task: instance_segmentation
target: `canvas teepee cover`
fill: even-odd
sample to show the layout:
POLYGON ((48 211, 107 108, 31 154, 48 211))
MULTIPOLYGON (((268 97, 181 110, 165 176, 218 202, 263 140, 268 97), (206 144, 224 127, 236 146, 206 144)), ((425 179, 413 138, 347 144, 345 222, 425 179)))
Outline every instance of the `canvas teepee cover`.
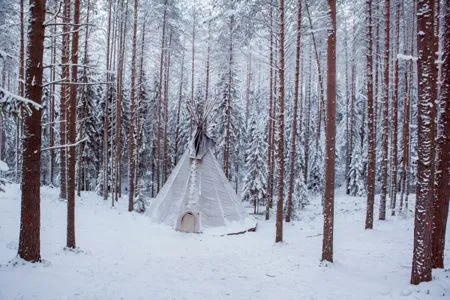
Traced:
POLYGON ((223 173, 222 169, 211 150, 214 144, 212 140, 198 130, 188 149, 184 154, 161 190, 152 202, 150 209, 150 217, 154 222, 167 224, 179 231, 188 232, 202 232, 209 231, 213 232, 230 233, 244 232, 256 228, 256 222, 254 218, 248 215, 230 183, 223 173))

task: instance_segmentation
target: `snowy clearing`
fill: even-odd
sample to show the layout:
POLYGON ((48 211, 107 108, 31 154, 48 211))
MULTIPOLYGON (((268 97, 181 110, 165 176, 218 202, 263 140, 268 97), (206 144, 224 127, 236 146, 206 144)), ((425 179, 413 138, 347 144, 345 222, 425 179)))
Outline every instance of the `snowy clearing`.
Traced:
MULTIPOLYGON (((260 219, 257 232, 234 236, 220 236, 179 233, 165 226, 152 224, 147 216, 127 212, 127 201, 123 200, 114 208, 93 193, 85 193, 77 200, 76 223, 78 252, 64 251, 66 236, 66 203, 57 200, 58 189, 42 188, 41 254, 45 262, 33 265, 16 260, 20 215, 20 193, 18 185, 8 185, 0 196, 0 299, 243 299, 450 299, 450 269, 433 271, 433 282, 414 286, 409 284, 411 265, 413 233, 413 220, 411 216, 390 218, 384 222, 376 221, 374 231, 364 231, 365 198, 344 197, 338 190, 335 207, 335 263, 329 266, 320 263, 322 223, 320 199, 312 199, 312 204, 301 214, 301 220, 285 226, 285 243, 274 244, 274 221, 267 222, 260 219)), ((446 266, 450 264, 449 233, 447 229, 446 266)))

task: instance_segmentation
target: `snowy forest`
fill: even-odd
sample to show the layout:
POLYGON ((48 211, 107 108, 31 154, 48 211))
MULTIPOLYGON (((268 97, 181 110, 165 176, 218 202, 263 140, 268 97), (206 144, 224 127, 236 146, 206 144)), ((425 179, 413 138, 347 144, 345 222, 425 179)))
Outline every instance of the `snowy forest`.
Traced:
POLYGON ((0 0, 0 299, 272 299, 280 296, 286 299, 444 299, 450 295, 450 260, 448 218, 450 191, 450 1, 444 0, 0 0))

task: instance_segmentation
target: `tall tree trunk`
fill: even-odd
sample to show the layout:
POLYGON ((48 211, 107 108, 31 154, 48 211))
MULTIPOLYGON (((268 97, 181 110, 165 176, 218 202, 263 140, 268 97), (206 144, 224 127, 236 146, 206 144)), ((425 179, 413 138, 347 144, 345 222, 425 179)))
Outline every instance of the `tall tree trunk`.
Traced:
POLYGON ((131 100, 130 109, 130 129, 128 139, 129 147, 128 151, 129 165, 129 198, 128 211, 130 212, 134 210, 135 179, 135 161, 136 157, 135 152, 135 126, 136 118, 135 120, 136 112, 135 102, 136 90, 136 66, 137 32, 138 6, 138 0, 134 0, 134 18, 133 31, 132 50, 131 73, 130 102, 131 100))
POLYGON ((275 1, 271 0, 270 5, 270 16, 269 14, 270 22, 269 29, 270 33, 269 60, 269 101, 268 124, 268 165, 267 188, 267 195, 266 204, 265 219, 269 221, 270 213, 270 209, 273 205, 273 182, 274 178, 273 174, 274 170, 273 166, 274 154, 274 141, 273 136, 274 128, 273 124, 274 114, 274 103, 273 78, 274 74, 273 46, 274 42, 273 23, 273 10, 274 2, 275 1))
POLYGON ((382 128, 382 156, 381 169, 382 177, 380 201, 379 220, 385 220, 386 216, 386 203, 388 179, 388 153, 389 139, 388 141, 389 133, 389 89, 390 43, 390 0, 385 0, 385 22, 384 63, 384 68, 383 73, 384 77, 383 94, 383 105, 382 128))
MULTIPOLYGON (((381 41, 380 32, 381 22, 378 20, 376 23, 376 31, 375 36, 376 40, 375 44, 374 63, 374 119, 375 140, 377 141, 377 125, 381 116, 379 112, 380 105, 379 104, 380 94, 381 94, 379 89, 380 87, 380 47, 381 41)), ((379 15, 380 7, 380 3, 375 3, 374 11, 373 16, 379 15)), ((376 170, 375 173, 376 175, 376 170)))
MULTIPOLYGON (((192 22, 193 20, 192 29, 192 41, 191 62, 191 100, 190 98, 191 103, 191 107, 193 108, 195 103, 194 95, 195 89, 195 50, 196 32, 195 27, 196 29, 196 1, 194 0, 193 7, 193 17, 192 22)), ((193 124, 193 120, 191 120, 190 129, 190 133, 192 136, 193 129, 194 131, 195 124, 193 124)))
POLYGON ((344 38, 345 56, 345 114, 346 118, 345 122, 346 122, 345 126, 346 138, 346 149, 345 172, 345 190, 347 195, 350 194, 349 184, 350 184, 349 174, 351 159, 350 160, 351 155, 350 144, 350 126, 349 107, 350 103, 349 82, 348 67, 349 63, 348 54, 348 39, 347 18, 343 21, 345 22, 344 32, 345 36, 344 38))
POLYGON ((181 65, 180 81, 179 88, 179 97, 177 107, 176 127, 175 142, 174 165, 177 165, 178 160, 179 144, 180 127, 181 113, 181 105, 183 98, 183 92, 184 72, 185 51, 183 51, 181 65))
POLYGON ((307 14, 311 29, 311 33, 312 43, 314 50, 316 60, 317 70, 319 85, 319 101, 317 113, 317 117, 318 123, 317 121, 316 135, 317 133, 315 149, 316 147, 316 153, 318 153, 319 144, 321 133, 321 126, 322 120, 326 117, 324 112, 325 108, 325 97, 324 82, 320 60, 317 44, 315 37, 313 25, 309 9, 308 1, 305 1, 305 6, 307 14))
POLYGON ((121 51, 122 26, 123 20, 122 16, 124 0, 116 0, 113 11, 115 11, 113 25, 112 38, 113 36, 112 44, 111 57, 110 59, 111 69, 115 68, 115 77, 111 77, 115 82, 116 89, 114 96, 111 90, 111 100, 110 102, 111 106, 110 110, 111 114, 110 118, 111 130, 110 138, 108 142, 111 156, 110 163, 110 168, 111 174, 110 178, 111 202, 113 208, 117 199, 117 181, 116 154, 117 150, 116 137, 117 126, 116 122, 117 118, 117 107, 120 91, 118 88, 118 78, 120 77, 119 70, 119 54, 121 51))
POLYGON ((443 35, 443 45, 442 49, 444 50, 443 63, 441 67, 441 93, 439 101, 440 116, 437 131, 438 135, 436 176, 435 180, 436 184, 434 194, 433 226, 432 243, 432 268, 444 268, 445 239, 449 207, 450 195, 450 134, 448 130, 450 126, 450 33, 450 3, 445 2, 442 8, 444 18, 443 35))
MULTIPOLYGON (((22 152, 23 160, 22 166, 21 201, 21 215, 19 241, 18 256, 26 261, 36 262, 40 261, 40 183, 41 147, 41 122, 42 110, 33 110, 32 114, 24 118, 24 125, 26 134, 24 135, 22 152)), ((39 104, 41 103, 42 93, 43 64, 45 8, 46 4, 46 0, 30 0, 29 28, 27 35, 27 68, 25 86, 25 97, 39 104)))
POLYGON ((335 107, 336 97, 336 1, 332 0, 328 0, 329 8, 329 14, 332 27, 328 35, 327 63, 328 67, 327 91, 327 109, 326 132, 325 180, 324 203, 324 220, 322 257, 322 261, 326 261, 333 262, 333 239, 334 217, 334 190, 335 168, 335 141, 336 131, 335 127, 336 113, 335 107))
POLYGON ((284 133, 285 127, 284 112, 285 90, 285 50, 284 46, 285 40, 285 0, 280 0, 279 5, 279 62, 278 71, 279 69, 279 78, 280 82, 279 87, 279 104, 278 127, 278 177, 277 188, 278 192, 277 199, 276 228, 276 235, 275 242, 283 242, 283 204, 284 182, 284 133))
MULTIPOLYGON (((355 19, 354 10, 352 10, 352 18, 351 27, 352 31, 351 42, 351 50, 352 56, 351 61, 350 82, 351 80, 350 87, 350 96, 349 119, 348 147, 348 163, 351 164, 353 159, 354 140, 355 128, 355 116, 356 90, 356 62, 355 39, 356 41, 355 32, 355 19)), ((351 185, 350 184, 350 177, 347 172, 347 186, 351 185)), ((347 188, 347 194, 350 194, 350 190, 347 188)), ((354 192, 352 195, 355 196, 354 192)))
POLYGON ((312 64, 311 60, 312 54, 312 46, 310 42, 310 49, 308 52, 308 62, 309 67, 308 78, 308 85, 306 89, 307 92, 306 97, 306 108, 305 132, 304 147, 305 147, 304 151, 305 155, 304 159, 305 163, 304 168, 304 180, 307 187, 308 185, 309 174, 309 170, 310 136, 311 112, 311 97, 312 75, 312 64))
POLYGON ((158 93, 159 97, 157 107, 157 113, 156 136, 156 191, 158 194, 161 186, 161 172, 162 174, 161 165, 161 156, 163 155, 161 147, 161 129, 163 121, 162 118, 162 110, 164 101, 163 90, 164 65, 165 49, 167 20, 168 0, 165 0, 164 5, 161 44, 159 74, 159 80, 158 93))
POLYGON ((399 207, 399 211, 402 213, 407 210, 403 208, 404 204, 404 196, 408 195, 408 191, 409 187, 408 185, 410 152, 410 116, 411 118, 410 109, 411 111, 410 104, 411 87, 412 75, 412 62, 408 61, 405 67, 405 94, 403 116, 403 127, 402 131, 403 135, 402 140, 402 167, 401 172, 402 176, 401 181, 401 191, 399 207))
MULTIPOLYGON (((25 9, 25 5, 24 0, 20 0, 20 42, 19 73, 18 94, 24 98, 25 92, 25 15, 24 13, 25 9)), ((22 120, 18 117, 16 121, 16 163, 15 167, 16 173, 16 181, 19 182, 21 174, 20 166, 21 166, 20 162, 21 158, 19 154, 21 145, 21 138, 23 130, 23 124, 22 120)))
POLYGON ((435 54, 437 51, 437 45, 436 38, 434 34, 434 0, 419 0, 417 5, 418 39, 418 150, 416 198, 413 258, 411 280, 411 284, 418 284, 425 281, 431 281, 431 275, 432 263, 431 259, 432 249, 431 245, 433 202, 434 174, 435 144, 434 140, 436 109, 434 104, 436 97, 436 89, 435 54))
POLYGON ((206 80, 205 89, 205 104, 207 104, 209 100, 210 78, 210 62, 211 42, 211 38, 212 40, 211 33, 211 10, 209 13, 208 30, 207 52, 206 65, 206 73, 205 78, 206 76, 205 82, 206 80))
POLYGON ((68 130, 68 141, 70 145, 68 155, 68 196, 67 225, 67 248, 76 248, 75 233, 75 181, 76 175, 75 171, 76 161, 76 150, 75 146, 76 140, 76 128, 77 106, 77 97, 78 65, 78 50, 80 11, 80 0, 74 0, 74 22, 72 38, 72 84, 70 87, 70 101, 68 113, 69 117, 68 130))
POLYGON ((108 16, 107 42, 106 57, 106 76, 105 97, 104 121, 103 132, 103 160, 102 164, 103 176, 103 192, 102 190, 104 200, 108 200, 109 186, 109 169, 108 171, 109 163, 108 155, 109 143, 109 98, 111 97, 110 90, 110 84, 111 76, 110 72, 111 68, 111 62, 110 58, 111 52, 112 13, 112 1, 109 1, 108 16))
MULTIPOLYGON (((350 165, 353 159, 353 150, 354 146, 353 137, 355 131, 354 127, 355 123, 355 113, 356 91, 356 71, 355 56, 354 43, 352 43, 352 52, 353 56, 351 70, 351 87, 350 112, 349 123, 350 121, 349 132, 349 139, 348 143, 349 147, 349 153, 350 157, 348 158, 350 165)), ((350 178, 348 175, 347 180, 348 184, 350 184, 350 178)), ((347 190, 347 193, 350 194, 350 190, 347 190)))
POLYGON ((400 15, 401 3, 402 2, 398 1, 396 7, 396 18, 395 29, 396 35, 394 47, 394 67, 393 65, 394 73, 393 99, 392 106, 392 120, 393 118, 391 141, 391 207, 391 215, 395 216, 397 189, 398 158, 397 156, 398 148, 398 109, 399 87, 399 76, 398 55, 399 51, 400 29, 400 15))
POLYGON ((119 33, 120 34, 119 45, 118 57, 117 78, 117 98, 116 102, 115 139, 115 168, 114 191, 116 201, 121 198, 122 164, 122 117, 123 111, 122 107, 123 97, 123 80, 125 64, 126 40, 127 29, 128 19, 128 0, 126 0, 124 4, 122 1, 122 7, 121 12, 125 12, 125 19, 120 20, 121 25, 119 33))
POLYGON ((230 160, 231 152, 231 125, 232 103, 232 91, 233 79, 232 81, 233 73, 233 50, 234 52, 233 43, 234 14, 230 16, 229 31, 229 46, 228 77, 228 83, 227 102, 226 113, 225 136, 224 163, 223 161, 225 175, 230 181, 231 177, 231 164, 230 160))
MULTIPOLYGON (((56 108, 55 101, 56 97, 55 90, 55 86, 53 83, 50 87, 50 103, 49 130, 50 138, 49 136, 50 158, 50 183, 53 187, 54 183, 55 161, 55 148, 54 150, 55 142, 55 106, 56 108)), ((57 45, 56 30, 56 26, 53 26, 52 28, 51 59, 51 73, 50 77, 51 82, 55 82, 56 78, 56 73, 57 45)))
POLYGON ((172 34, 172 29, 170 29, 169 34, 169 39, 167 48, 166 53, 165 74, 164 79, 164 116, 163 121, 164 119, 163 126, 164 130, 163 137, 163 174, 162 178, 163 180, 163 184, 165 183, 169 175, 170 170, 169 169, 169 148, 168 141, 169 141, 168 137, 169 117, 169 88, 170 70, 171 56, 172 34))
MULTIPOLYGON (((87 65, 89 64, 88 45, 89 37, 89 31, 90 29, 88 25, 85 32, 84 46, 83 69, 83 81, 84 85, 83 87, 81 99, 82 103, 79 118, 79 125, 78 133, 81 141, 84 136, 86 131, 86 127, 85 123, 87 106, 88 105, 87 101, 88 77, 88 69, 87 65)), ((77 151, 78 159, 78 164, 77 194, 80 198, 81 194, 81 190, 87 190, 86 177, 84 150, 85 148, 85 142, 81 142, 77 151)), ((90 18, 90 14, 91 4, 90 0, 88 0, 87 3, 86 19, 86 23, 89 24, 90 18)))
POLYGON ((369 133, 368 142, 368 177, 367 181, 368 188, 366 218, 365 225, 365 229, 372 229, 373 227, 374 204, 375 192, 375 182, 376 160, 376 139, 374 111, 373 81, 373 58, 372 54, 373 48, 373 42, 372 31, 373 27, 372 20, 372 0, 366 0, 366 18, 368 44, 367 53, 367 77, 366 81, 367 87, 368 117, 368 129, 369 133))
POLYGON ((136 147, 135 154, 136 152, 135 173, 135 185, 136 189, 139 189, 139 179, 140 175, 139 171, 140 155, 140 148, 142 144, 142 119, 141 113, 143 96, 142 92, 143 90, 144 70, 143 65, 144 67, 144 58, 145 40, 146 24, 146 20, 144 20, 142 31, 141 46, 140 67, 140 71, 138 85, 138 97, 136 113, 137 130, 136 131, 136 147))
POLYGON ((301 46, 301 0, 298 0, 297 9, 297 29, 296 52, 295 79, 294 86, 294 108, 292 120, 291 145, 290 144, 289 167, 289 184, 287 198, 287 203, 286 222, 290 222, 292 215, 292 199, 294 192, 294 180, 296 148, 297 126, 298 103, 299 97, 300 57, 301 46))
MULTIPOLYGON (((407 211, 407 207, 404 207, 407 201, 409 190, 409 179, 410 169, 409 165, 410 157, 410 130, 411 108, 411 86, 413 79, 413 66, 412 59, 408 59, 405 63, 403 76, 404 76, 405 88, 403 104, 402 136, 401 149, 401 165, 400 169, 401 175, 399 183, 400 184, 399 213, 404 215, 407 211)), ((407 53, 406 49, 410 48, 410 56, 413 57, 415 34, 416 36, 415 27, 415 21, 416 19, 414 10, 413 10, 412 26, 406 26, 407 19, 405 10, 403 7, 402 25, 405 43, 404 44, 404 52, 407 53)))
POLYGON ((65 0, 64 5, 64 10, 62 43, 62 56, 61 60, 62 68, 62 80, 60 100, 60 199, 67 199, 67 147, 65 146, 67 143, 67 128, 68 118, 67 105, 69 94, 69 87, 66 83, 70 81, 70 67, 69 63, 70 55, 70 30, 71 12, 70 14, 71 4, 69 0, 65 0))

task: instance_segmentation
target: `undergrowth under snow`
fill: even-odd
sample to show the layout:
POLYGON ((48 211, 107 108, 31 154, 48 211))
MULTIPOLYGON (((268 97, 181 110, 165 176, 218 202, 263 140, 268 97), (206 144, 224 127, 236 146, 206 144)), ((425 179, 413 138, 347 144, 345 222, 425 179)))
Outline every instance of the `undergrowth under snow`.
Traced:
MULTIPOLYGON (((58 200, 58 189, 43 187, 41 207, 41 254, 44 262, 31 265, 16 258, 19 230, 20 208, 20 191, 18 185, 7 185, 5 193, 0 193, 0 299, 230 299, 450 299, 450 269, 433 271, 433 282, 414 286, 409 284, 411 265, 413 234, 413 219, 411 211, 406 217, 391 217, 385 222, 376 221, 372 231, 364 231, 365 198, 347 197, 337 190, 335 208, 334 264, 320 264, 322 221, 320 199, 311 199, 312 204, 299 214, 301 219, 284 226, 284 243, 274 244, 275 226, 273 220, 267 222, 260 218, 257 232, 234 236, 221 236, 175 232, 169 227, 152 224, 147 216, 136 213, 127 213, 126 196, 113 208, 94 193, 83 193, 76 203, 76 229, 78 250, 70 251, 64 250, 66 226, 66 203, 58 200)), ((446 265, 450 266, 450 233, 447 229, 446 265)))

